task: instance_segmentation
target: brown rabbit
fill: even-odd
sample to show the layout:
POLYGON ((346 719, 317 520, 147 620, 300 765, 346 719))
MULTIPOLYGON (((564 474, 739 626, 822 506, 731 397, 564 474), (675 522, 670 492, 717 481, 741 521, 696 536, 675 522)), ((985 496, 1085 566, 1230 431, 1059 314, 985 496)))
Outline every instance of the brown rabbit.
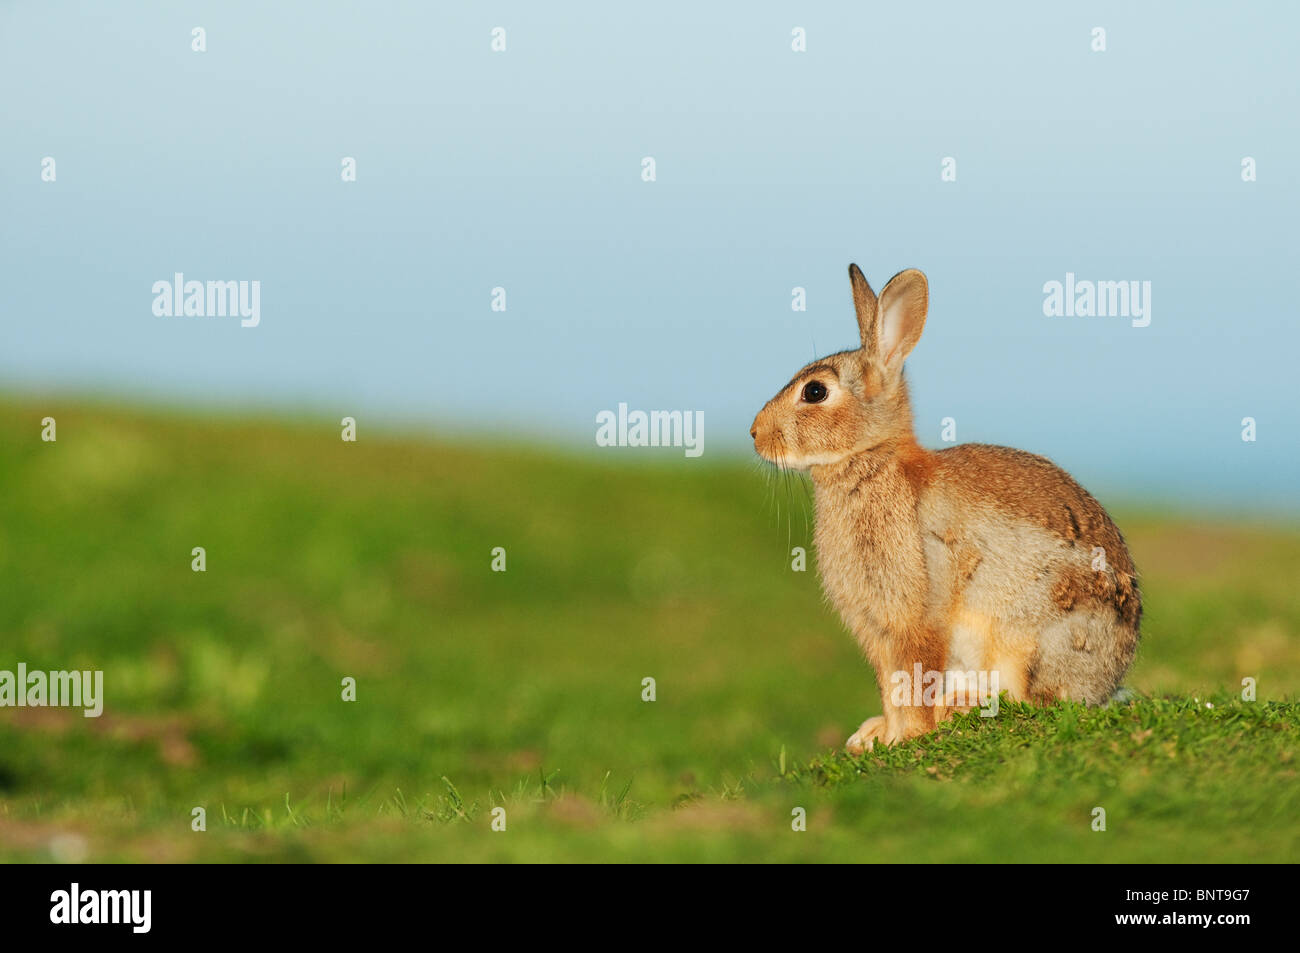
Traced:
POLYGON ((869 751, 877 739, 890 744, 928 732, 955 709, 971 708, 969 680, 979 671, 1014 700, 1104 702, 1115 692, 1136 651, 1141 605, 1134 566, 1122 536, 1103 508, 1065 472, 1043 457, 1008 448, 968 443, 933 453, 918 445, 902 365, 921 336, 928 309, 928 280, 916 269, 894 275, 878 298, 856 264, 849 268, 862 345, 858 350, 840 352, 806 366, 758 413, 751 431, 757 452, 772 463, 810 472, 815 492, 815 544, 823 587, 876 671, 884 714, 864 721, 846 744, 851 752, 869 751), (924 672, 926 692, 907 686, 924 672))

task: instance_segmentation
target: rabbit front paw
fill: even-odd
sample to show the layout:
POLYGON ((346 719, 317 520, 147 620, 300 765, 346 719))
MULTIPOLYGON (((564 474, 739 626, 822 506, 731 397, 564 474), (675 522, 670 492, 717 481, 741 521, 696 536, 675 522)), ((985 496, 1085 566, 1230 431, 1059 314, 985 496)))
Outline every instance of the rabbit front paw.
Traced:
POLYGON ((857 730, 846 742, 845 749, 849 754, 860 755, 872 750, 874 745, 878 739, 887 744, 892 740, 888 736, 888 729, 885 718, 881 716, 875 716, 864 721, 857 730))

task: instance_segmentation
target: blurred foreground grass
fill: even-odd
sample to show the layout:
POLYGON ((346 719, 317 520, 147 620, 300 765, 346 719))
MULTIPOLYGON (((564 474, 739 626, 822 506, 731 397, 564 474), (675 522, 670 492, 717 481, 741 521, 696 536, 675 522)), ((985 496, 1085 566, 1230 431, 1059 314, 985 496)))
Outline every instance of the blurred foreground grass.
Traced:
POLYGON ((0 860, 386 860, 1295 861, 1300 838, 1296 767, 1300 673, 1300 532, 1296 528, 1115 510, 1141 570, 1146 611, 1142 646, 1128 685, 1154 698, 1107 710, 1007 708, 996 720, 969 716, 928 738, 856 762, 831 752, 879 703, 871 673, 819 592, 815 571, 791 572, 790 546, 809 546, 805 504, 753 466, 621 454, 599 459, 381 437, 361 426, 359 443, 342 443, 337 426, 217 420, 8 399, 0 405, 0 669, 103 669, 106 711, 96 720, 67 709, 0 708, 0 860), (1259 701, 1238 701, 1243 677, 1257 679, 1259 701), (58 442, 38 439, 45 415, 57 418, 58 442), (191 832, 192 808, 207 809, 207 832, 191 832), (343 677, 357 679, 357 702, 340 700, 343 677), (194 546, 206 548, 207 572, 190 571, 194 546), (492 832, 490 810, 505 806, 507 831, 492 832), (489 571, 496 546, 506 548, 507 572, 489 571), (791 831, 793 808, 807 810, 807 832, 791 831), (1107 810, 1107 832, 1091 830, 1093 808, 1107 810), (641 701, 645 677, 656 679, 657 701, 641 701))

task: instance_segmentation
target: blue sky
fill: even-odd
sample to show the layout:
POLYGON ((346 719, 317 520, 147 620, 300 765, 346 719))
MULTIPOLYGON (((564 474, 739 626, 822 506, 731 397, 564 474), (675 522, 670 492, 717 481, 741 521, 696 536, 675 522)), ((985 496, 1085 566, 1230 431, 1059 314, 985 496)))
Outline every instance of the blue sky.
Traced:
POLYGON ((0 254, 0 388, 15 392, 100 393, 153 401, 347 413, 372 426, 422 425, 459 433, 507 433, 602 453, 660 452, 594 448, 595 414, 618 406, 704 411, 707 458, 747 452, 752 415, 805 361, 857 341, 845 267, 856 260, 876 287, 906 266, 925 270, 931 282, 931 317, 908 366, 921 441, 939 447, 941 418, 955 417, 958 439, 1015 445, 1051 456, 1099 493, 1294 510, 1299 464, 1296 267, 1298 75, 1291 49, 1300 14, 1281 2, 1237 9, 1189 4, 1004 5, 997 13, 964 4, 654 4, 649 6, 500 4, 18 3, 0 5, 0 254), (151 285, 180 271, 197 280, 260 280, 262 322, 154 316, 151 285), (1082 279, 1151 281, 1152 322, 1043 316, 1043 285, 1070 272, 1082 279), (357 158, 357 182, 340 181, 341 157, 357 158), (657 182, 641 181, 641 157, 655 157, 657 182), (790 310, 793 287, 807 288, 807 312, 790 310), (191 51, 191 28, 206 29, 207 52, 191 51), (1242 157, 1256 159, 1258 181, 1242 182, 1242 157), (44 156, 56 158, 57 181, 40 181, 44 156), (1258 441, 1240 440, 1245 416, 1257 419, 1258 441), (791 51, 792 28, 806 29, 807 52, 791 51), (957 181, 940 181, 941 161, 956 158, 957 181), (507 289, 507 311, 489 308, 495 286, 507 289), (489 48, 495 26, 506 28, 506 52, 489 48), (1106 52, 1091 51, 1096 26, 1106 29, 1106 52))

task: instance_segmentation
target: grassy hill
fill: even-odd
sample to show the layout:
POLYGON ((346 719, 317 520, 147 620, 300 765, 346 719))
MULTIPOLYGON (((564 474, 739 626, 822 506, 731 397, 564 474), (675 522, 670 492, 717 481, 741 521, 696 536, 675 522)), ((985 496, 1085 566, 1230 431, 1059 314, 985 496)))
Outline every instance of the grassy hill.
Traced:
POLYGON ((1007 706, 996 720, 971 715, 926 738, 855 762, 835 752, 860 721, 880 708, 872 674, 819 592, 815 570, 791 572, 790 547, 808 544, 807 492, 751 465, 618 452, 589 457, 378 436, 361 421, 359 442, 342 443, 335 418, 306 423, 232 421, 10 399, 0 404, 0 669, 102 669, 106 710, 97 720, 70 709, 0 708, 0 860, 564 860, 1121 861, 1294 860, 1300 845, 1300 712, 1290 700, 1300 691, 1300 532, 1294 526, 1235 523, 1114 509, 1141 571, 1146 609, 1139 659, 1127 683, 1147 698, 1104 710, 1007 706), (39 439, 43 416, 57 418, 57 442, 39 439), (1245 676, 1257 679, 1258 701, 1239 701, 1245 676), (505 547, 507 572, 491 572, 493 547, 505 547), (191 571, 193 547, 206 549, 206 572, 191 571), (193 808, 206 809, 207 831, 191 831, 193 808), (493 807, 505 806, 506 831, 491 830, 493 807), (1107 831, 1091 830, 1093 808, 1105 808, 1107 831), (356 679, 356 701, 341 700, 343 678, 356 679), (790 829, 796 807, 807 810, 807 831, 790 829), (646 677, 655 678, 656 701, 641 700, 646 677))

